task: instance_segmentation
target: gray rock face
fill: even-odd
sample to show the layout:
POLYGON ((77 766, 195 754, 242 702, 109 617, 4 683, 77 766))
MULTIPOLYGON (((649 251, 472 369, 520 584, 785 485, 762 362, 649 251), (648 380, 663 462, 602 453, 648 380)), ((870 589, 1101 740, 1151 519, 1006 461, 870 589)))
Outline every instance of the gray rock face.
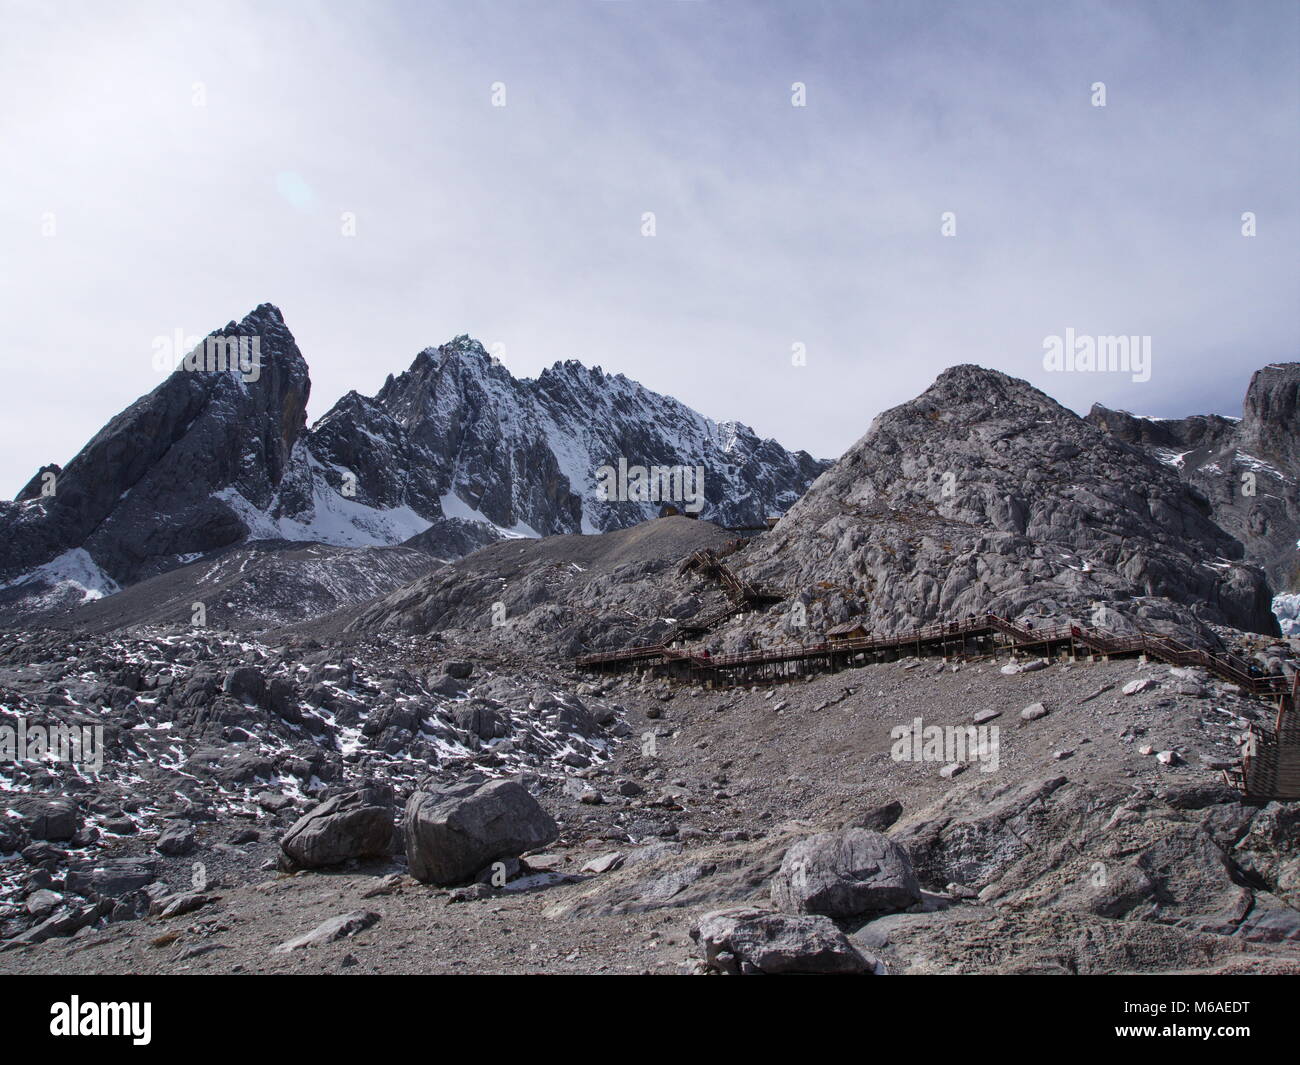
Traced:
POLYGON ((827 917, 777 913, 748 906, 734 906, 704 914, 689 933, 701 948, 705 968, 733 975, 786 974, 863 974, 872 972, 872 964, 827 917))
POLYGON ((1138 921, 1119 921, 1083 914, 1033 908, 1011 911, 1000 908, 970 905, 933 912, 890 915, 869 923, 851 937, 853 944, 881 958, 893 974, 1106 975, 1136 971, 1186 973, 1242 958, 1242 945, 1230 938, 1138 921))
POLYGON ((383 858, 392 853, 394 830, 394 810, 391 788, 373 786, 342 794, 329 799, 300 818, 281 839, 282 864, 290 868, 322 868, 356 858, 383 858))
POLYGON ((265 677, 254 667, 242 666, 228 672, 223 685, 223 691, 237 700, 259 706, 266 706, 267 692, 265 677))
POLYGON ((512 780, 498 780, 483 784, 468 782, 432 791, 415 791, 408 800, 403 819, 403 833, 410 874, 420 881, 441 885, 453 885, 470 879, 491 862, 518 857, 522 852, 553 842, 559 835, 558 825, 527 790, 512 780))
POLYGON ((80 549, 83 568, 97 569, 109 583, 126 584, 177 565, 183 557, 224 547, 245 538, 249 532, 239 513, 242 506, 270 507, 304 423, 309 387, 307 367, 277 309, 263 304, 243 319, 216 332, 214 337, 257 339, 261 352, 257 380, 244 380, 237 371, 177 369, 156 388, 110 421, 59 473, 54 494, 43 496, 24 488, 22 501, 0 504, 0 525, 7 543, 0 580, 10 580, 80 549))
MULTIPOLYGON (((1220 819, 1234 812, 1216 804, 1187 808, 1186 795, 1174 790, 1163 796, 1117 784, 1079 784, 1059 777, 1016 783, 983 783, 955 789, 893 830, 892 839, 908 851, 922 886, 937 891, 952 882, 977 890, 980 900, 1013 910, 1058 910, 1127 922, 1169 923, 1187 930, 1265 943, 1300 938, 1300 915, 1286 903, 1294 898, 1293 874, 1271 859, 1274 849, 1261 845, 1257 863, 1226 849, 1239 830, 1226 834, 1220 819)), ((1267 818, 1260 818, 1260 832, 1266 839, 1273 829, 1267 818)))
POLYGON ((1211 520, 1209 506, 1168 466, 1078 417, 1026 382, 967 364, 948 369, 921 397, 879 415, 866 435, 817 481, 775 528, 755 545, 741 576, 784 583, 798 592, 812 629, 861 616, 869 630, 889 632, 932 621, 991 611, 1014 618, 1072 619, 1126 631, 1137 628, 1190 634, 1214 642, 1202 621, 1216 621, 1251 631, 1276 633, 1268 586, 1260 569, 1243 561, 1244 547, 1211 520), (1097 602, 1106 604, 1105 617, 1094 617, 1097 602))
POLYGON ((785 912, 823 915, 836 918, 848 918, 870 913, 887 913, 900 911, 920 900, 920 890, 907 853, 881 833, 862 829, 851 829, 843 833, 815 835, 797 843, 787 851, 779 872, 772 880, 771 895, 773 905, 785 912))
POLYGON ((1300 563, 1295 546, 1300 536, 1300 362, 1273 364, 1252 374, 1240 422, 1214 415, 1169 419, 1149 419, 1095 405, 1087 420, 1122 441, 1148 453, 1188 483, 1209 506, 1214 521, 1246 546, 1247 556, 1264 568, 1275 591, 1300 592, 1300 563))
POLYGON ((72 839, 82 825, 82 817, 76 801, 66 797, 12 795, 5 798, 4 809, 17 814, 19 821, 31 839, 39 841, 64 841, 72 839))

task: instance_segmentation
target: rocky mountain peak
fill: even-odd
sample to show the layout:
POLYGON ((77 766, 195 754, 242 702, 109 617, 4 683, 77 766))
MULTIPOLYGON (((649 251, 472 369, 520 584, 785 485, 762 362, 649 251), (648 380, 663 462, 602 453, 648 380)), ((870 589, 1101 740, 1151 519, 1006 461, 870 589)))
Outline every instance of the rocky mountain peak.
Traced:
POLYGON ((185 557, 227 546, 247 533, 226 499, 231 496, 253 507, 270 505, 304 428, 310 386, 306 364, 277 307, 266 303, 213 333, 156 388, 109 421, 59 473, 53 493, 0 506, 0 522, 10 542, 0 579, 9 584, 38 567, 52 567, 52 575, 74 571, 90 585, 109 589, 177 563, 185 557))
POLYGON ((1187 483, 1198 499, 1204 500, 1215 523, 1244 544, 1248 558, 1262 566, 1278 595, 1273 608, 1288 626, 1300 624, 1300 553, 1296 546, 1300 539, 1300 417, 1296 416, 1300 393, 1300 363, 1277 363, 1253 373, 1239 420, 1216 415, 1194 415, 1179 419, 1152 419, 1094 405, 1086 420, 1114 438, 1137 447, 1187 483))
POLYGON ((1258 456, 1293 465, 1300 459, 1300 362, 1273 364, 1256 371, 1252 376, 1244 402, 1241 429, 1241 445, 1258 456))
POLYGON ((817 481, 755 552, 756 576, 775 581, 794 559, 796 583, 813 615, 834 623, 859 615, 883 630, 989 610, 1010 615, 1088 619, 1095 603, 1107 603, 1134 627, 1178 626, 1184 631, 1199 628, 1201 619, 1226 622, 1252 631, 1275 632, 1266 582, 1259 570, 1242 562, 1243 546, 1209 519, 1209 506, 1166 463, 1103 432, 1024 381, 972 365, 948 369, 919 397, 881 414, 865 436, 817 481))
POLYGON ((942 371, 932 385, 917 398, 894 409, 903 414, 914 411, 923 412, 933 409, 945 410, 965 422, 984 420, 996 413, 1006 415, 1014 408, 1035 412, 1047 412, 1055 416, 1066 410, 1048 396, 1025 381, 999 371, 972 364, 960 364, 942 371))

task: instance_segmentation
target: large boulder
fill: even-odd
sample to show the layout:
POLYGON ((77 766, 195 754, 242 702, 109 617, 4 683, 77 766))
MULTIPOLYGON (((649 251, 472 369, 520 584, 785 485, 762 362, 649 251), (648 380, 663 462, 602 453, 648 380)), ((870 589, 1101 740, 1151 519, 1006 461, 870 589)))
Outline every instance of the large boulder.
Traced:
POLYGON ((157 862, 151 858, 137 857, 105 858, 73 864, 66 874, 66 885, 69 892, 89 898, 102 897, 118 898, 142 888, 153 882, 157 874, 157 862))
POLYGON ((524 787, 512 780, 502 779, 486 783, 470 782, 432 790, 418 790, 408 798, 403 819, 403 833, 410 874, 418 880, 439 885, 450 885, 466 881, 492 862, 516 857, 526 851, 548 844, 557 838, 560 830, 550 815, 524 787))
POLYGON ((237 667, 226 674, 222 690, 228 695, 242 702, 259 706, 266 706, 268 699, 268 691, 265 678, 257 668, 245 665, 237 667))
POLYGON ((7 798, 6 809, 18 814, 18 820, 32 840, 59 841, 71 840, 82 826, 82 816, 77 803, 71 798, 60 796, 23 795, 7 798))
POLYGON ((831 920, 823 916, 782 914, 747 906, 734 906, 704 914, 690 932, 691 936, 701 947, 706 969, 734 975, 781 974, 865 974, 874 971, 874 964, 848 941, 831 920))
POLYGON ((154 846, 159 853, 170 856, 185 856, 194 852, 197 846, 193 826, 184 821, 171 821, 164 826, 154 846))
POLYGON ((900 911, 916 903, 922 895, 907 852, 879 832, 852 827, 842 833, 815 835, 795 843, 787 852, 770 886, 773 905, 787 912, 846 918, 871 913, 880 914, 900 911))
POLYGON ((473 705, 457 709, 453 715, 456 726, 476 736, 486 742, 499 735, 505 735, 506 730, 500 717, 495 710, 483 705, 473 705))
POLYGON ((394 810, 392 790, 385 786, 373 785, 332 797, 303 816, 289 829, 281 840, 281 866, 287 869, 318 868, 332 866, 354 858, 384 858, 392 853, 394 838, 394 810))

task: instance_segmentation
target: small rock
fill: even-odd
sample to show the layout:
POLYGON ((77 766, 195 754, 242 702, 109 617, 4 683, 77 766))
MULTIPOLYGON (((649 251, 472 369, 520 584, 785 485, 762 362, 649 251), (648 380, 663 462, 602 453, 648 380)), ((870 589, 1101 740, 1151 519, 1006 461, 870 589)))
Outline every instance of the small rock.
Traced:
POLYGON ((480 901, 492 897, 494 890, 487 884, 480 882, 450 890, 448 897, 450 902, 455 903, 474 901, 480 901))
POLYGON ((216 896, 211 896, 198 892, 184 892, 167 896, 152 902, 149 909, 151 915, 166 919, 191 913, 216 900, 216 896))
POLYGON ((624 854, 620 852, 611 852, 592 859, 583 865, 581 871, 599 874, 616 870, 623 865, 625 858, 624 854))
POLYGON ((333 942, 356 934, 372 926, 380 920, 380 915, 372 911, 363 911, 359 910, 328 919, 309 932, 295 939, 286 942, 275 948, 276 953, 286 953, 307 946, 333 942))
POLYGON ((165 826, 154 846, 159 853, 175 857, 183 856, 193 853, 197 846, 193 828, 188 822, 178 821, 172 821, 165 826))

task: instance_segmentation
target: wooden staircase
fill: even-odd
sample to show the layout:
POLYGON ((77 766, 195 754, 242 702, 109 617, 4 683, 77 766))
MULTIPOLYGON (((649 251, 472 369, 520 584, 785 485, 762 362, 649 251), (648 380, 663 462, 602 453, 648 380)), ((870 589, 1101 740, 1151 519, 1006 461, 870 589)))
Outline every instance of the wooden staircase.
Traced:
POLYGON ((1240 769, 1228 771, 1229 781, 1240 787, 1246 801, 1256 803, 1300 800, 1300 716, 1297 712, 1297 697, 1300 693, 1300 672, 1293 676, 1291 687, 1280 695, 1277 718, 1273 728, 1253 726, 1247 735, 1240 769))

